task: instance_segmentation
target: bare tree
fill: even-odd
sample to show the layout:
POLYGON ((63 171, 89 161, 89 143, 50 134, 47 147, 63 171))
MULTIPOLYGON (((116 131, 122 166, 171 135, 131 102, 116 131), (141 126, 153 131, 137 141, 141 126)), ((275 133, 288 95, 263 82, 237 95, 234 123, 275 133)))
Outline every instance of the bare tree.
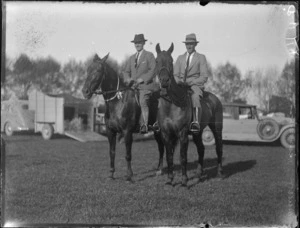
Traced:
POLYGON ((244 80, 244 89, 245 95, 247 102, 258 106, 258 107, 266 112, 269 112, 269 102, 272 96, 278 93, 277 85, 276 81, 277 81, 279 75, 279 71, 278 70, 275 66, 272 66, 265 69, 258 69, 246 72, 246 74, 244 80))
POLYGON ((241 74, 239 70, 236 66, 231 64, 232 63, 227 62, 227 63, 223 65, 219 65, 213 72, 212 82, 210 86, 211 86, 210 90, 217 95, 218 95, 223 102, 232 102, 235 100, 240 99, 240 95, 243 90, 243 82, 241 79, 241 74))

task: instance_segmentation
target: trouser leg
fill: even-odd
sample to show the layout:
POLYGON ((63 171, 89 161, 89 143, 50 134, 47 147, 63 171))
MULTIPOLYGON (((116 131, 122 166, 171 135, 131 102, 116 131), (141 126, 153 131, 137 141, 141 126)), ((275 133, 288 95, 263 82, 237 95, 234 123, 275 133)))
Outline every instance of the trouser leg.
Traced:
POLYGON ((142 114, 142 120, 140 132, 143 134, 147 133, 148 131, 148 127, 149 109, 149 102, 151 91, 145 90, 140 90, 140 102, 142 114))
POLYGON ((200 87, 198 86, 192 86, 191 88, 193 91, 192 97, 193 109, 193 120, 190 127, 190 131, 191 131, 194 133, 199 133, 200 131, 200 127, 199 120, 201 121, 202 110, 201 103, 200 101, 203 95, 203 93, 200 87))

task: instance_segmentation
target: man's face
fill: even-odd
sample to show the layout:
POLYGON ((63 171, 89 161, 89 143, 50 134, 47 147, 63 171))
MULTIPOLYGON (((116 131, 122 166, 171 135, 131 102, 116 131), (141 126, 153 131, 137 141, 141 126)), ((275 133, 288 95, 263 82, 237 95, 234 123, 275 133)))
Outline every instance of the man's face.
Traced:
POLYGON ((186 47, 187 51, 189 54, 195 51, 195 46, 196 48, 197 43, 186 43, 186 47))
POLYGON ((135 45, 136 50, 139 52, 142 50, 143 50, 143 49, 145 42, 136 42, 135 45))

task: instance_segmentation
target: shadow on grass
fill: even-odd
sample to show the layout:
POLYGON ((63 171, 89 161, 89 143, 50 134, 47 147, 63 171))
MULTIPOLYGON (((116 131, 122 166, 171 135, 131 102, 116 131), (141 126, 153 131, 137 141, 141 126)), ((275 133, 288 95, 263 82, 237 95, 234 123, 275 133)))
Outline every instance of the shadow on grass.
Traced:
MULTIPOLYGON (((230 176, 252 169, 256 164, 256 160, 248 160, 246 161, 242 161, 234 162, 227 164, 223 167, 223 175, 224 173, 223 179, 229 178, 230 176)), ((217 158, 209 158, 204 160, 205 180, 208 180, 213 179, 217 177, 217 158)), ((196 171, 198 165, 198 161, 197 160, 193 162, 189 162, 187 165, 187 171, 196 171)), ((142 181, 150 178, 154 178, 156 176, 155 171, 154 169, 142 173, 150 173, 150 174, 144 177, 137 180, 138 181, 142 181)), ((180 164, 176 164, 175 166, 174 164, 174 171, 181 171, 181 166, 180 164)), ((167 167, 163 167, 163 173, 166 174, 167 172, 167 167)), ((189 178, 191 180, 195 178, 195 176, 193 176, 189 178)), ((223 160, 224 162, 224 157, 223 160)))
POLYGON ((280 140, 276 140, 272 142, 258 142, 242 141, 225 140, 223 140, 223 145, 232 145, 249 146, 257 146, 261 147, 264 146, 273 147, 277 147, 281 146, 280 140))
MULTIPOLYGON (((223 166, 223 177, 218 177, 217 174, 217 166, 216 166, 209 168, 206 167, 205 172, 205 177, 200 181, 202 182, 196 182, 191 185, 188 187, 189 189, 204 181, 210 180, 211 179, 215 179, 220 180, 229 178, 229 177, 238 173, 244 172, 253 168, 256 164, 256 160, 246 160, 248 161, 244 161, 234 162, 230 163, 223 166)), ((195 178, 195 176, 191 178, 189 179, 191 180, 195 178)), ((217 161, 217 159, 213 159, 211 160, 215 160, 216 163, 217 161)))

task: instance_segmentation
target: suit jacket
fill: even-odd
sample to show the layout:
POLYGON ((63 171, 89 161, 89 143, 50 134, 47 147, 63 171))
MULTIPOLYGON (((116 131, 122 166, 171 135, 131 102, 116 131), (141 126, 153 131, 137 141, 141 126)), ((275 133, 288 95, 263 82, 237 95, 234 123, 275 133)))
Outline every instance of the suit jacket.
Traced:
MULTIPOLYGON (((208 71, 206 58, 205 55, 195 52, 189 66, 187 73, 186 81, 189 86, 196 85, 202 87, 200 88, 204 88, 204 83, 206 83, 209 75, 208 71)), ((184 79, 186 66, 187 53, 183 54, 178 57, 174 67, 174 75, 176 82, 185 80, 184 79)))
POLYGON ((124 70, 123 75, 124 79, 126 79, 133 78, 131 79, 136 80, 141 77, 144 81, 144 83, 139 85, 138 89, 147 90, 158 90, 156 89, 160 87, 159 86, 155 81, 155 70, 156 64, 154 56, 151 52, 144 50, 143 50, 137 64, 137 66, 135 69, 135 62, 136 54, 132 55, 129 59, 126 65, 125 72, 124 70))

